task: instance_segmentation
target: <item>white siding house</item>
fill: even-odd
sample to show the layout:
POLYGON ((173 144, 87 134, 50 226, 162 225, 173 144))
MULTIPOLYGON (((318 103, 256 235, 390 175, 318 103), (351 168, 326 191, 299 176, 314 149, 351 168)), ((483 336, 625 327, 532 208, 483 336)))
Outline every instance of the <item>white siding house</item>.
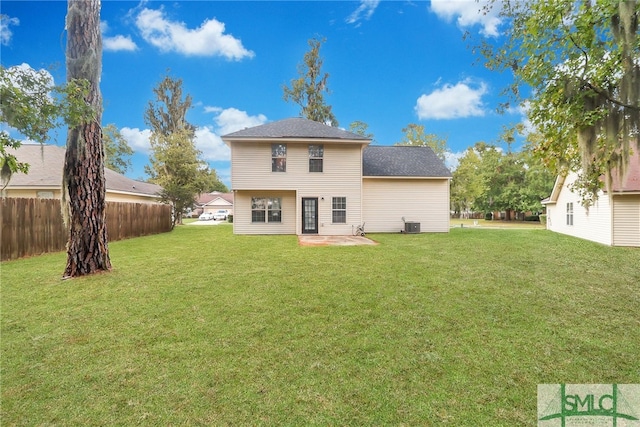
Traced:
POLYGON ((571 172, 565 177, 559 176, 556 180, 551 196, 543 202, 547 209, 547 229, 561 233, 611 246, 631 246, 640 247, 640 156, 636 153, 631 159, 628 173, 623 183, 616 179, 610 193, 600 192, 597 202, 587 209, 582 206, 580 196, 570 188, 577 178, 577 173, 571 172))
POLYGON ((295 234, 348 235, 353 233, 355 227, 365 222, 367 232, 399 232, 402 228, 402 215, 408 220, 424 222, 425 228, 421 231, 448 231, 449 193, 449 181, 451 174, 430 149, 425 147, 367 147, 371 140, 359 135, 301 118, 292 118, 238 131, 221 137, 231 150, 231 183, 234 194, 234 234, 295 234))

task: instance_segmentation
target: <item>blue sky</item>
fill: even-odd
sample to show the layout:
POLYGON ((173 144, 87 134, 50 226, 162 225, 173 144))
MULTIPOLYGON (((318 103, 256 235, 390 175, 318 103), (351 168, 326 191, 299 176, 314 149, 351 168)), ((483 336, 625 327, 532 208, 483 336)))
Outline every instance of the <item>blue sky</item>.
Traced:
MULTIPOLYGON (((477 13, 482 4, 472 0, 440 1, 172 1, 150 1, 136 2, 103 0, 101 14, 103 41, 103 66, 101 88, 104 101, 103 124, 115 123, 135 151, 133 169, 126 174, 134 179, 145 178, 144 165, 148 163, 148 129, 143 120, 145 107, 154 97, 152 90, 166 74, 183 80, 184 91, 193 97, 193 106, 186 118, 198 128, 196 145, 224 182, 230 184, 229 151, 219 136, 244 128, 299 115, 299 106, 283 101, 283 86, 298 76, 297 67, 309 48, 307 41, 314 37, 326 37, 321 53, 331 92, 326 98, 343 129, 356 120, 366 122, 378 145, 393 145, 403 138, 402 129, 411 123, 424 125, 426 131, 446 138, 451 153, 449 164, 454 167, 456 155, 479 141, 496 142, 503 126, 524 121, 521 112, 515 110, 504 115, 496 114, 500 91, 509 83, 510 76, 490 72, 480 64, 463 38, 464 31, 500 38, 501 23, 496 16, 477 13)), ((0 5, 3 16, 1 30, 1 65, 8 67, 26 64, 35 69, 48 68, 56 84, 65 82, 65 29, 66 1, 11 1, 3 0, 0 5)), ((65 130, 60 130, 51 142, 65 145, 65 130)))

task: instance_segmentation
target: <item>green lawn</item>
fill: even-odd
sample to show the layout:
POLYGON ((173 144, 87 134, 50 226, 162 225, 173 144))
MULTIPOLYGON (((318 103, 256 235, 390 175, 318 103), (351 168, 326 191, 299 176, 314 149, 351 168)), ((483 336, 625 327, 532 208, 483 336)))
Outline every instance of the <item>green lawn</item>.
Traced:
POLYGON ((640 383, 640 249, 611 248, 541 230, 500 230, 453 228, 449 234, 371 235, 380 245, 352 247, 299 247, 295 236, 232 236, 231 226, 180 226, 171 233, 111 243, 112 273, 61 282, 66 254, 54 254, 6 263, 1 265, 1 361, 2 425, 303 425, 408 425, 503 426, 536 425, 536 388, 539 383, 640 383))
POLYGON ((461 227, 500 228, 523 229, 544 229, 547 227, 538 221, 526 221, 512 220, 510 221, 498 220, 470 219, 459 219, 453 218, 449 221, 452 228, 461 227))

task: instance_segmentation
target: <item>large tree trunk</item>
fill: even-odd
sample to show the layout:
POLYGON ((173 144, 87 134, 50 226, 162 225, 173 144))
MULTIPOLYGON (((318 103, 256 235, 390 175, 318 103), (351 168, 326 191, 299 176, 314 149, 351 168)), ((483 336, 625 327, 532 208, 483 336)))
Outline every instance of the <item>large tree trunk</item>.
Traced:
POLYGON ((63 205, 64 213, 69 229, 69 240, 67 246, 67 265, 63 277, 74 277, 111 269, 107 240, 106 217, 106 190, 104 170, 104 150, 102 142, 101 126, 102 100, 99 87, 101 71, 102 42, 100 31, 100 0, 69 0, 67 18, 67 48, 66 53, 67 81, 74 79, 86 79, 89 83, 89 93, 86 100, 96 112, 95 120, 70 128, 67 137, 67 146, 63 176, 63 205))

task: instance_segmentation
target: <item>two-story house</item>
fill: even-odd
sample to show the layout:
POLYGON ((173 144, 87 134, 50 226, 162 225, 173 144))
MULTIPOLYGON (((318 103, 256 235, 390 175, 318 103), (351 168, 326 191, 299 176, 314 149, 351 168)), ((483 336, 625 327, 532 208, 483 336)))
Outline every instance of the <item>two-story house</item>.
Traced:
POLYGON ((231 150, 231 184, 234 194, 234 234, 295 234, 350 235, 358 225, 366 223, 366 232, 399 232, 404 229, 404 220, 420 223, 422 232, 447 232, 449 228, 449 184, 451 173, 429 147, 397 147, 369 146, 371 139, 346 131, 302 118, 291 118, 234 132, 221 137, 231 150))

